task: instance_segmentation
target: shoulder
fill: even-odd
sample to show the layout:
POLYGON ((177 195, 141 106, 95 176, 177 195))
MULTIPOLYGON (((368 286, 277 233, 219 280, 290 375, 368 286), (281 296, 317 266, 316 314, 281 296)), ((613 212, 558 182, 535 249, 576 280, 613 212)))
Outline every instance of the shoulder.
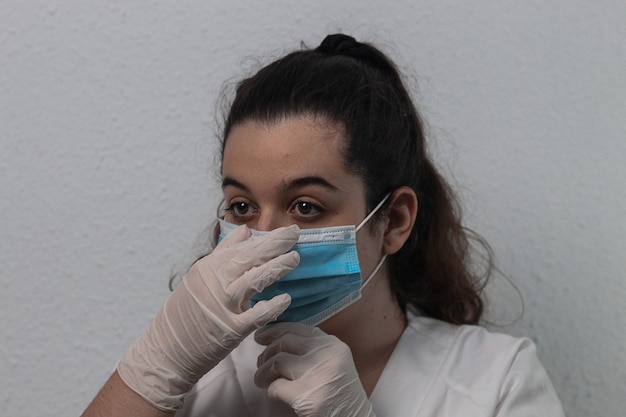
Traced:
POLYGON ((408 324, 382 376, 379 396, 382 408, 393 408, 395 403, 410 401, 410 408, 420 410, 426 415, 457 415, 461 413, 467 416, 516 416, 529 415, 562 416, 561 406, 547 374, 538 359, 534 343, 529 339, 493 332, 479 326, 464 325, 458 326, 430 318, 409 314, 408 324), (404 386, 399 390, 405 392, 396 394, 399 385, 404 386), (394 400, 388 399, 397 395, 394 400))
POLYGON ((475 386, 480 380, 480 375, 484 375, 487 380, 493 382, 496 375, 507 373, 515 362, 524 361, 531 361, 536 358, 536 346, 530 339, 514 337, 509 335, 490 331, 484 327, 472 325, 455 325, 430 318, 412 316, 409 321, 405 334, 406 338, 415 343, 419 343, 420 349, 426 345, 439 352, 441 357, 441 371, 459 383, 466 383, 475 386))

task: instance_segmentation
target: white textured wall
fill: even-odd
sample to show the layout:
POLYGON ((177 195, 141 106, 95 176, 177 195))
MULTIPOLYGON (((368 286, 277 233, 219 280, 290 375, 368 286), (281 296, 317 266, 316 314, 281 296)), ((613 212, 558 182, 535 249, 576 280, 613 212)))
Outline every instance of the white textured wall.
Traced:
MULTIPOLYGON (((100 387, 127 346, 137 336, 168 294, 167 278, 173 266, 187 259, 197 236, 213 215, 218 196, 212 169, 214 107, 222 82, 243 75, 255 60, 298 45, 301 39, 315 46, 327 32, 345 31, 375 42, 390 52, 411 78, 434 141, 433 150, 463 195, 470 225, 485 235, 495 248, 503 268, 524 294, 526 310, 523 318, 503 331, 532 337, 570 416, 622 416, 626 371, 626 168, 626 3, 619 1, 391 1, 267 1, 243 5, 230 1, 100 1, 0 0, 0 414, 12 417, 78 415, 100 387)), ((512 290, 500 278, 493 289, 492 319, 502 322, 514 318, 519 305, 512 290)))

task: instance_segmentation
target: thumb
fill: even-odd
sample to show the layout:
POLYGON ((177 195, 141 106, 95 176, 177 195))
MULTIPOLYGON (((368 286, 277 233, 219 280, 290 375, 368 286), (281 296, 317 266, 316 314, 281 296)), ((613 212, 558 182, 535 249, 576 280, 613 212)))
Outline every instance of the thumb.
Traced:
POLYGON ((247 329, 247 333, 264 326, 269 323, 275 320, 288 308, 291 303, 291 297, 287 292, 276 296, 269 300, 263 300, 258 302, 251 308, 239 315, 239 319, 247 329))

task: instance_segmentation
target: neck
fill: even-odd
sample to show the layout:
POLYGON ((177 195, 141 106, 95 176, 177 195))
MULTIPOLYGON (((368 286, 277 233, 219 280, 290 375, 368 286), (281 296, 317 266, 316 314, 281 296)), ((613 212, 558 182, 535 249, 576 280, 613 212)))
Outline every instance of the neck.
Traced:
POLYGON ((373 390, 406 325, 406 318, 392 294, 386 277, 378 276, 363 290, 362 298, 350 307, 318 326, 327 333, 335 335, 350 347, 356 368, 359 374, 363 386, 368 396, 373 390))

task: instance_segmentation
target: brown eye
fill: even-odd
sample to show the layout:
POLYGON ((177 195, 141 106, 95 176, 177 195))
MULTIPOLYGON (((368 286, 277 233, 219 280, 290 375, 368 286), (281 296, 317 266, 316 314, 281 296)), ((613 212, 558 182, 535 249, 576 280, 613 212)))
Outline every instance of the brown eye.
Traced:
POLYGON ((226 213, 230 213, 230 219, 238 223, 243 223, 249 221, 254 215, 256 210, 254 206, 250 203, 245 201, 237 201, 229 204, 225 209, 226 213))
POLYGON ((231 205, 232 210, 236 216, 244 216, 250 212, 251 208, 249 204, 244 202, 239 202, 231 205))
POLYGON ((296 203, 294 208, 297 214, 301 216, 313 216, 318 214, 321 212, 320 208, 313 204, 309 202, 303 201, 296 202, 296 203))

